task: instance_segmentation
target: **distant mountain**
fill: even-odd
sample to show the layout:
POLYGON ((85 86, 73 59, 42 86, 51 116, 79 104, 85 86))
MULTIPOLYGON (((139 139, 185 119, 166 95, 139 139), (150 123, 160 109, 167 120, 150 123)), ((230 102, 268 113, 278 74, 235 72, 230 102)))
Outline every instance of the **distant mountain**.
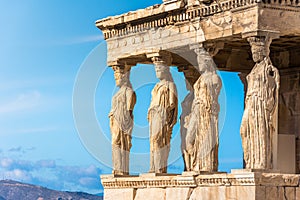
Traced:
POLYGON ((0 200, 100 200, 104 199, 102 197, 89 194, 81 192, 64 192, 52 190, 49 189, 44 187, 27 184, 14 181, 10 180, 3 180, 1 181, 0 182, 0 200))

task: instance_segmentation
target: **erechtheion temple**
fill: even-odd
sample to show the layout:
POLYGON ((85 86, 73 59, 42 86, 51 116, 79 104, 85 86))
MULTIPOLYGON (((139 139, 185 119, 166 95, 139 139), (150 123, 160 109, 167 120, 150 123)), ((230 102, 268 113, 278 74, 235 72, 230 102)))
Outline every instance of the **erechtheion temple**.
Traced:
POLYGON ((112 137, 113 171, 111 175, 102 175, 101 179, 104 189, 104 199, 123 199, 134 200, 157 199, 167 200, 174 199, 198 199, 243 199, 247 200, 282 199, 300 199, 299 173, 300 169, 300 33, 300 0, 164 0, 161 4, 116 16, 98 20, 95 25, 103 32, 108 48, 107 65, 113 68, 116 84, 120 89, 112 99, 112 108, 109 116, 112 137), (238 72, 245 89, 245 105, 240 130, 244 159, 244 169, 232 169, 230 173, 218 172, 218 154, 219 136, 218 117, 220 106, 218 99, 222 84, 216 70, 238 72), (133 112, 137 97, 130 83, 130 69, 139 63, 153 64, 159 81, 152 90, 152 99, 148 111, 150 154, 149 173, 132 176, 129 169, 129 157, 131 145, 131 135, 134 119, 133 112), (185 167, 185 171, 180 174, 167 174, 167 163, 173 126, 177 123, 177 116, 180 116, 181 145, 185 167), (170 66, 177 67, 179 72, 185 75, 187 87, 190 92, 183 102, 178 101, 176 87, 169 70, 170 66), (178 106, 181 103, 183 112, 178 114, 178 106))

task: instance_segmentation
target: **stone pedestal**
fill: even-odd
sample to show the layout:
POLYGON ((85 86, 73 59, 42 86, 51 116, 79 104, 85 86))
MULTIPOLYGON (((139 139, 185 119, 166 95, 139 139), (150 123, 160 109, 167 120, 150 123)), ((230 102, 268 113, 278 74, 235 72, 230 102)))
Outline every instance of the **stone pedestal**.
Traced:
POLYGON ((181 200, 211 200, 240 199, 247 200, 286 199, 291 200, 300 199, 299 175, 291 174, 253 172, 245 170, 234 170, 231 174, 223 173, 207 174, 203 173, 199 174, 165 175, 155 174, 136 176, 117 177, 109 175, 102 175, 101 180, 104 187, 104 199, 107 200, 119 199, 126 200, 171 200, 176 199, 181 200))

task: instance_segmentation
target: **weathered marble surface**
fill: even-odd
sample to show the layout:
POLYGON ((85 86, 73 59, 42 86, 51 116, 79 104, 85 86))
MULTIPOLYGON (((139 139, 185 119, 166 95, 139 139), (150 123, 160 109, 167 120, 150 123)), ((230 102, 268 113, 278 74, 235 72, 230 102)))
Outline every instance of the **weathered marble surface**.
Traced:
MULTIPOLYGON (((186 0, 182 2, 187 6, 182 6, 181 0, 176 1, 167 1, 159 5, 155 5, 150 7, 103 19, 97 21, 96 26, 102 30, 108 45, 108 64, 112 65, 117 62, 122 61, 132 62, 134 66, 138 62, 148 63, 151 61, 142 55, 159 50, 171 51, 176 49, 176 51, 187 52, 186 46, 200 42, 215 41, 225 41, 228 52, 224 52, 223 56, 218 59, 218 63, 230 70, 238 70, 252 68, 251 64, 244 61, 246 65, 237 66, 233 69, 226 66, 228 58, 228 53, 238 50, 244 51, 247 57, 247 49, 245 49, 245 41, 243 35, 252 31, 253 36, 259 36, 262 31, 277 32, 282 37, 276 45, 278 53, 282 52, 287 50, 278 48, 286 42, 294 42, 295 47, 299 44, 300 24, 298 17, 300 10, 299 1, 265 1, 243 0, 239 1, 231 0, 227 0, 215 1, 208 5, 203 4, 204 1, 186 0), (176 5, 170 7, 170 3, 176 5)), ((183 59, 173 64, 183 63, 187 64, 183 59)), ((290 47, 294 43, 289 43, 290 47)))
POLYGON ((278 104, 279 82, 280 78, 278 70, 272 64, 269 57, 269 48, 271 41, 271 39, 267 37, 250 37, 248 40, 251 46, 253 59, 256 64, 247 77, 247 91, 245 99, 245 109, 240 129, 244 154, 244 159, 247 169, 273 169, 276 165, 277 154, 276 150, 278 129, 277 125, 278 115, 278 104))
POLYGON ((123 199, 138 200, 145 200, 149 199, 166 200, 180 199, 187 200, 209 200, 213 199, 220 200, 240 199, 247 200, 284 199, 296 199, 300 197, 299 182, 299 175, 293 174, 265 173, 257 172, 237 171, 234 173, 229 174, 225 173, 208 173, 189 176, 190 175, 171 175, 165 176, 161 175, 133 177, 116 177, 103 175, 101 178, 102 183, 104 187, 104 200, 113 199, 115 192, 115 199, 118 199, 122 193, 123 199))
POLYGON ((164 55, 167 57, 154 57, 153 62, 155 66, 156 76, 160 81, 155 86, 152 91, 152 97, 149 109, 148 110, 148 118, 150 130, 150 172, 161 173, 167 173, 167 162, 170 149, 170 143, 172 132, 173 126, 176 124, 177 120, 178 107, 177 90, 169 69, 169 63, 170 55, 164 55))
MULTIPOLYGON (((279 116, 278 131, 280 135, 291 137, 294 136, 296 139, 294 149, 295 147, 296 159, 295 158, 296 165, 296 173, 300 172, 300 125, 299 120, 300 122, 300 100, 299 102, 300 96, 300 68, 286 68, 280 71, 280 82, 279 105, 279 116)), ((290 142, 289 145, 293 145, 290 142)))
POLYGON ((115 94, 112 100, 112 106, 111 110, 109 114, 110 122, 110 127, 112 138, 112 152, 113 170, 113 174, 121 174, 119 175, 129 174, 129 155, 132 144, 131 143, 131 135, 133 127, 133 111, 136 101, 136 95, 132 88, 129 78, 130 72, 130 66, 114 66, 114 75, 117 87, 120 87, 119 91, 115 94))
POLYGON ((185 67, 178 67, 178 71, 182 71, 184 73, 186 85, 186 88, 189 92, 181 103, 182 111, 180 117, 180 123, 181 143, 181 149, 183 157, 184 163, 184 171, 191 171, 192 162, 192 155, 187 151, 186 144, 186 137, 187 129, 185 126, 186 117, 191 113, 192 105, 192 103, 194 99, 194 90, 193 86, 199 77, 200 74, 196 68, 197 67, 191 66, 187 66, 185 67))
MULTIPOLYGON (((151 63, 152 56, 148 56, 158 51, 169 52, 174 58, 167 66, 192 65, 197 59, 195 53, 190 46, 194 45, 220 42, 224 43, 224 50, 217 54, 214 59, 220 69, 249 73, 246 86, 245 112, 242 121, 241 132, 246 168, 266 170, 276 168, 277 135, 278 129, 277 117, 278 103, 281 102, 280 126, 283 134, 294 134, 299 137, 299 92, 299 77, 293 77, 299 73, 300 39, 300 1, 289 0, 285 1, 223 0, 207 5, 195 0, 163 0, 162 4, 149 7, 144 9, 97 21, 95 25, 102 30, 108 49, 108 65, 151 63), (284 82, 285 89, 278 96, 279 88, 279 71, 271 64, 271 58, 275 66, 282 71, 287 72, 284 82), (267 38, 273 34, 278 35, 272 44, 273 55, 269 55, 270 42, 267 38), (176 55, 176 52, 192 56, 192 61, 176 55), (247 39, 250 43, 253 60, 249 59, 251 55, 247 39)), ((127 196, 118 190, 125 188, 132 188, 128 192, 129 199, 160 199, 173 198, 172 194, 182 194, 182 199, 293 199, 300 197, 298 175, 291 175, 254 172, 250 170, 232 174, 205 174, 185 176, 170 176, 130 178, 114 178, 103 182, 105 189, 110 189, 113 199, 114 190, 119 192, 115 199, 127 196)), ((149 110, 151 157, 151 166, 150 171, 161 173, 166 171, 168 153, 172 128, 175 122, 172 116, 177 110, 166 101, 170 109, 161 112, 162 103, 153 103, 149 110), (163 118, 171 123, 162 124, 154 114, 163 114, 163 118)), ((203 158, 199 163, 199 156, 194 147, 200 147, 208 151, 217 140, 217 126, 211 126, 211 131, 201 130, 201 139, 195 140, 200 134, 190 134, 192 139, 188 140, 184 129, 181 137, 186 139, 182 147, 187 168, 196 171, 217 171, 217 144, 211 153, 209 158, 203 158), (210 141, 195 146, 195 141, 204 141, 207 134, 210 141), (208 161, 208 165, 198 166, 208 161), (193 145, 188 146, 186 141, 193 145)), ((200 111, 198 115, 190 113, 191 117, 187 121, 191 131, 206 126, 195 123, 197 118, 203 118, 202 122, 213 125, 217 120, 217 116, 204 109, 196 108, 194 112, 200 111)), ((216 95, 207 95, 206 86, 211 93, 217 84, 207 84, 206 79, 201 76, 194 90, 194 99, 204 100, 207 96, 206 102, 212 105, 216 95)), ((122 174, 128 174, 127 167, 114 166, 122 174)), ((126 151, 130 150, 130 138, 124 137, 126 151)), ((298 138, 297 143, 298 172, 300 156, 300 143, 298 138)), ((164 99, 157 88, 153 99, 164 99)), ((183 115, 187 115, 189 109, 188 105, 183 115)), ((185 102, 190 102, 192 93, 185 102)), ((112 125, 113 129, 120 130, 117 126, 112 125)), ((161 62, 161 57, 153 60, 161 62)))
POLYGON ((191 156, 191 171, 218 171, 218 148, 219 144, 218 121, 218 116, 220 109, 218 99, 222 83, 216 72, 216 66, 212 58, 204 48, 196 49, 199 68, 197 69, 202 73, 194 85, 194 98, 190 115, 186 119, 187 136, 186 137, 186 147, 187 151, 191 156))

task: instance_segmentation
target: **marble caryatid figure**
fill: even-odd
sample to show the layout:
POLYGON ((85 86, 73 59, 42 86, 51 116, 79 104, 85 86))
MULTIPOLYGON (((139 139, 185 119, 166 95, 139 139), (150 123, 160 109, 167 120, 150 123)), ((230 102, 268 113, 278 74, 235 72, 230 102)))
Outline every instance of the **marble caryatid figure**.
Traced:
POLYGON ((148 112, 148 118, 150 129, 150 172, 161 173, 167 173, 167 162, 170 149, 170 143, 173 126, 174 126, 177 120, 178 106, 177 94, 177 90, 170 72, 168 62, 160 57, 155 57, 152 59, 155 66, 156 76, 161 81, 157 83, 152 91, 152 97, 150 106, 148 112))
POLYGON ((187 116, 191 113, 192 104, 194 97, 194 90, 193 86, 199 77, 199 73, 197 69, 193 66, 187 66, 183 67, 178 67, 178 70, 183 72, 185 77, 186 87, 186 88, 189 92, 181 103, 182 111, 180 118, 180 123, 181 143, 181 149, 183 157, 184 163, 184 171, 191 171, 191 159, 192 155, 190 155, 186 148, 186 134, 187 130, 185 126, 185 120, 187 116))
POLYGON ((245 99, 245 110, 243 116, 240 130, 244 155, 245 168, 250 169, 273 169, 274 160, 273 153, 274 141, 277 136, 278 95, 279 87, 279 72, 272 64, 269 57, 269 46, 272 40, 267 37, 251 37, 247 39, 251 46, 253 60, 256 64, 255 65, 247 77, 247 83, 248 87, 245 99))
POLYGON ((131 143, 131 135, 133 127, 133 111, 136 101, 136 95, 132 88, 132 86, 129 79, 131 66, 124 65, 126 66, 113 66, 114 74, 116 85, 120 88, 117 93, 113 96, 112 105, 111 111, 109 115, 110 121, 110 127, 112 138, 112 148, 113 174, 118 175, 129 175, 129 155, 132 144, 131 143))
POLYGON ((216 66, 212 58, 204 48, 195 49, 197 55, 198 69, 201 75, 200 76, 194 85, 194 98, 190 115, 186 119, 187 136, 186 139, 187 150, 191 157, 191 171, 218 171, 218 147, 219 143, 218 128, 218 116, 220 108, 218 101, 220 91, 222 84, 221 80, 216 72, 216 66))

